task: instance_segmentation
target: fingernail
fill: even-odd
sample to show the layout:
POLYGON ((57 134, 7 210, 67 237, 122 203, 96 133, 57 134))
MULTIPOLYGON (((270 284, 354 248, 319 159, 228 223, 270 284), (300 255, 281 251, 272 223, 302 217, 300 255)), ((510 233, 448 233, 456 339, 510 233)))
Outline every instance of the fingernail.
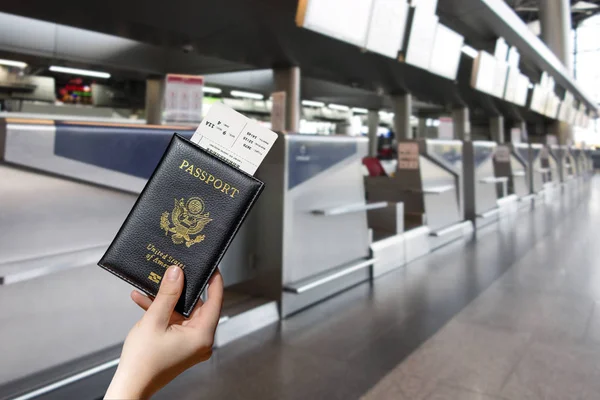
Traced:
POLYGON ((166 275, 167 279, 168 280, 172 281, 176 281, 179 277, 181 270, 179 267, 175 266, 171 266, 168 270, 166 275))

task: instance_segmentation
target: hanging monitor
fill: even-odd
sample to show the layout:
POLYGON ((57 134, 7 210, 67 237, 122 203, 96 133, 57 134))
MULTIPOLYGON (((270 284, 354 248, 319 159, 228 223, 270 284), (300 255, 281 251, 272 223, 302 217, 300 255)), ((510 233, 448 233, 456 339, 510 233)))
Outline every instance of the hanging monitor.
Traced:
POLYGON ((428 10, 422 10, 417 7, 414 12, 404 61, 408 64, 427 70, 429 69, 432 51, 438 23, 438 17, 426 11, 428 10))
POLYGON ((429 71, 435 74, 452 80, 456 79, 459 64, 462 52, 461 53, 464 37, 442 24, 438 24, 435 35, 430 62, 429 71))
POLYGON ((365 47, 366 40, 373 0, 300 0, 298 4, 296 19, 297 25, 333 38, 356 45, 361 47, 365 47))
POLYGON ((475 89, 488 94, 493 94, 496 71, 496 58, 490 54, 484 51, 480 51, 474 61, 471 80, 471 86, 475 89))
POLYGON ((406 28, 409 7, 405 0, 374 0, 366 42, 366 49, 373 52, 381 54, 394 59, 398 57, 398 53, 401 49, 404 39, 406 28))

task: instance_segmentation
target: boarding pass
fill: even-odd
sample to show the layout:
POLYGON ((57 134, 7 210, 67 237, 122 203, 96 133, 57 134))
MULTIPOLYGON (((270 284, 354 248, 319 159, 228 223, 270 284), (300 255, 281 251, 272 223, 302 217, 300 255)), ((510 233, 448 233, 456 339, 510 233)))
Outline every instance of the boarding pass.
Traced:
POLYGON ((216 155, 248 174, 253 175, 274 143, 277 138, 277 134, 221 103, 214 103, 190 140, 207 151, 216 155))

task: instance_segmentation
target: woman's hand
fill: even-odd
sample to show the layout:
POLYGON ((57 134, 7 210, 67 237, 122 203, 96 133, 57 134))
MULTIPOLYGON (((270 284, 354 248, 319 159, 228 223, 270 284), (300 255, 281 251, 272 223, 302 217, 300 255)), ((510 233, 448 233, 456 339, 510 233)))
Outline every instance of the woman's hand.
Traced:
POLYGON ((179 267, 173 266, 166 271, 156 298, 153 300, 134 290, 131 295, 134 302, 147 311, 140 321, 131 329, 124 343, 119 365, 104 399, 131 399, 148 398, 185 370, 196 364, 207 360, 211 357, 215 331, 219 320, 222 305, 223 291, 223 279, 218 269, 209 280, 208 299, 204 304, 200 299, 188 320, 174 310, 182 291, 184 283, 183 271, 179 267))

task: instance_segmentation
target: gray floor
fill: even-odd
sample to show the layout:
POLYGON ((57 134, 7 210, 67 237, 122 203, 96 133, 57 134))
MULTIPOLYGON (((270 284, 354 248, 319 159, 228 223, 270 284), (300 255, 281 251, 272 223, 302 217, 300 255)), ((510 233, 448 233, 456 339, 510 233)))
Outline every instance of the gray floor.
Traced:
MULTIPOLYGON (((595 270, 600 263, 600 247, 594 243, 600 219, 600 180, 599 176, 592 184, 592 191, 577 200, 572 196, 564 196, 561 202, 523 210, 515 217, 479 230, 474 240, 452 244, 377 279, 371 284, 361 284, 285 320, 216 350, 211 360, 187 371, 156 395, 156 399, 338 399, 462 400, 600 399, 600 306, 600 272, 595 270)), ((46 400, 70 398, 99 399, 115 370, 108 370, 42 397, 46 400)), ((114 348, 110 357, 115 357, 119 349, 114 348)))
POLYGON ((482 399, 530 400, 600 399, 600 281, 600 248, 597 242, 600 217, 600 201, 597 184, 592 199, 573 214, 573 218, 555 227, 486 290, 408 358, 393 370, 366 395, 364 399, 482 399))
POLYGON ((476 241, 453 244, 378 279, 371 285, 361 285, 276 325, 217 350, 210 361, 188 371, 158 394, 156 399, 350 399, 363 397, 367 399, 482 399, 599 399, 600 392, 600 308, 595 307, 600 294, 599 247, 594 242, 600 217, 600 182, 596 180, 591 194, 578 204, 538 207, 532 213, 525 209, 516 219, 481 230, 476 241))

